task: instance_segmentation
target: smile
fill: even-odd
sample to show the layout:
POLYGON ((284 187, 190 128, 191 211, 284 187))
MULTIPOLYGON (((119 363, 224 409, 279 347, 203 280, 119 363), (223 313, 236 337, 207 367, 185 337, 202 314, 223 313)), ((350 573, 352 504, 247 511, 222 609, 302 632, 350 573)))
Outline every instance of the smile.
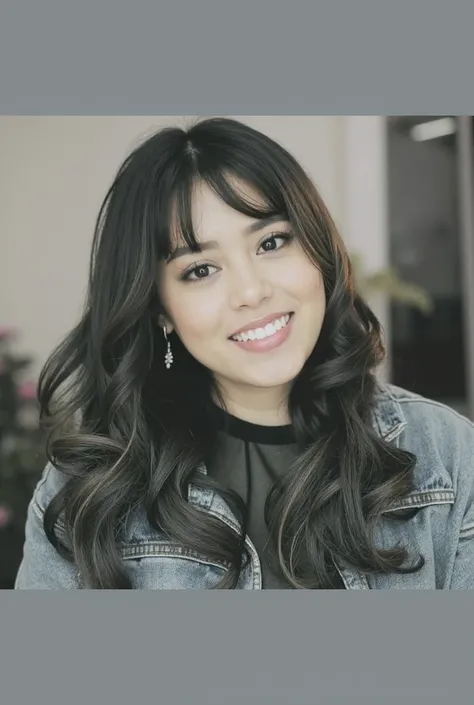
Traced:
POLYGON ((231 339, 240 342, 245 342, 257 340, 263 340, 274 336, 281 330, 286 327, 290 320, 292 314, 287 314, 275 319, 264 326, 254 329, 249 329, 231 337, 231 339))

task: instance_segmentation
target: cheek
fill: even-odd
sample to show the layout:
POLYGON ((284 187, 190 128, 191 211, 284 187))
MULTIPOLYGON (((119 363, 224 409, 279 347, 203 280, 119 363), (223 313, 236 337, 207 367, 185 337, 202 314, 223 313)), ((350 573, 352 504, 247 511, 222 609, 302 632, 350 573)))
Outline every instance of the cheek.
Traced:
POLYGON ((168 309, 177 333, 188 348, 201 341, 208 341, 215 335, 221 332, 223 316, 222 307, 219 297, 209 292, 193 290, 193 285, 189 283, 184 291, 180 291, 178 295, 169 297, 168 309))
POLYGON ((293 264, 293 266, 283 268, 279 275, 279 280, 280 286, 286 290, 288 294, 301 304, 311 303, 315 308, 325 308, 325 296, 323 278, 321 272, 304 256, 300 255, 293 264))

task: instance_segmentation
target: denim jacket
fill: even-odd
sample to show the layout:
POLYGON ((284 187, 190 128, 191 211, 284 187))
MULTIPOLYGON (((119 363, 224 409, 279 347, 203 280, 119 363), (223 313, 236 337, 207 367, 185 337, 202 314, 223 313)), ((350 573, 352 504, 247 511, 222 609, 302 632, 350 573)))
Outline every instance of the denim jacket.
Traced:
MULTIPOLYGON (((388 441, 417 455, 414 490, 393 508, 397 511, 417 509, 400 522, 382 518, 376 530, 375 540, 378 546, 386 548, 402 543, 415 560, 422 554, 426 562, 419 572, 407 575, 390 574, 366 575, 344 564, 337 567, 347 589, 474 589, 474 424, 447 407, 391 385, 384 385, 378 393, 373 419, 375 430, 388 441)), ((210 589, 216 585, 226 568, 191 549, 178 545, 151 528, 142 509, 137 509, 130 518, 119 550, 135 589, 210 589)), ((63 476, 48 463, 36 488, 29 506, 23 557, 15 583, 15 589, 82 588, 81 578, 75 566, 60 556, 45 536, 42 525, 44 509, 64 481, 63 476)), ((238 532, 238 523, 224 500, 211 490, 203 490, 191 484, 188 500, 238 532)), ((247 538, 247 546, 251 559, 240 575, 238 589, 262 589, 262 581, 259 557, 251 541, 247 538)))

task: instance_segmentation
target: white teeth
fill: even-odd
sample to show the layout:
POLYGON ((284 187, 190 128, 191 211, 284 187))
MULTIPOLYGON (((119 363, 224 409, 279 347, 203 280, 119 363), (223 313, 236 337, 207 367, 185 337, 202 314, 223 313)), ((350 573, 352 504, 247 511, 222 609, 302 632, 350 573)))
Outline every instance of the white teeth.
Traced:
POLYGON ((233 339, 240 342, 247 342, 248 340, 252 341, 256 339, 259 340, 272 336, 280 330, 285 327, 290 319, 290 315, 288 314, 281 317, 266 325, 265 328, 260 328, 249 330, 234 336, 233 339))

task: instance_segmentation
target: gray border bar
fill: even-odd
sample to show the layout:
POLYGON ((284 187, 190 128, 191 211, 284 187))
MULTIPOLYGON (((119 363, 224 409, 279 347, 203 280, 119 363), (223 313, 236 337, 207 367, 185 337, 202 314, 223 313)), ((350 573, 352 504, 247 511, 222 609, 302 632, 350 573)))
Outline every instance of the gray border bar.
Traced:
POLYGON ((2 0, 0 22, 0 112, 15 114, 132 114, 136 115, 363 114, 474 114, 472 83, 472 32, 474 11, 472 3, 459 0, 399 0, 390 4, 374 0, 286 3, 276 1, 221 3, 216 1, 156 3, 118 0, 82 0, 76 3, 56 0, 2 0))
POLYGON ((8 593, 2 597, 2 638, 0 668, 2 703, 79 702, 117 703, 146 702, 150 696, 160 705, 233 705, 270 703, 274 705, 399 705, 470 703, 474 692, 472 673, 473 623, 472 597, 469 593, 402 592, 277 592, 255 593, 171 592, 109 593, 61 591, 54 593, 8 593))

